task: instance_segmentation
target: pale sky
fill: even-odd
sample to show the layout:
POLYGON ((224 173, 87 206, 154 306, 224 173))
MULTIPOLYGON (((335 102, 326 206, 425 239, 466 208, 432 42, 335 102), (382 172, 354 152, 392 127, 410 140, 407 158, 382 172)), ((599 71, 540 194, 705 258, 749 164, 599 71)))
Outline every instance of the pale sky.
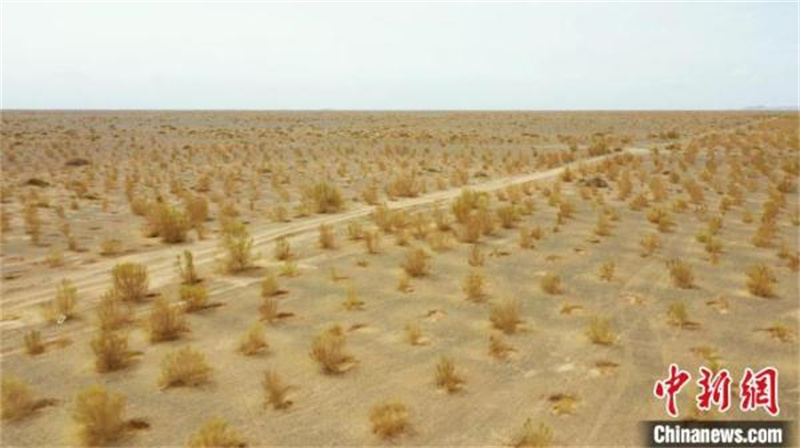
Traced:
POLYGON ((751 106, 798 107, 798 3, 344 3, 2 3, 2 108, 9 109, 532 109, 736 109, 751 106))

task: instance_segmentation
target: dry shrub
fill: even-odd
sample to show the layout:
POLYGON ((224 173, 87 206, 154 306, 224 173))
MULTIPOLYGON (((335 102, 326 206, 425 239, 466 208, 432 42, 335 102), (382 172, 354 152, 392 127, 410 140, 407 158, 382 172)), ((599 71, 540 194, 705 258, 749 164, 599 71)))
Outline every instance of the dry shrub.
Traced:
POLYGON ((540 286, 543 291, 549 294, 560 294, 562 291, 562 286, 560 276, 556 275, 557 274, 550 272, 546 272, 540 281, 540 286))
POLYGON ((290 260, 293 256, 289 242, 285 236, 281 236, 276 240, 276 244, 274 252, 274 256, 275 260, 282 261, 290 260))
POLYGON ((46 259, 48 266, 52 268, 63 266, 64 260, 63 254, 61 250, 55 247, 51 247, 48 252, 46 259))
POLYGON ((4 420, 14 421, 22 419, 28 416, 34 412, 36 408, 37 402, 34 397, 34 393, 29 385, 19 379, 12 377, 3 376, 2 380, 0 407, 0 417, 4 420))
POLYGON ((462 290, 466 295, 468 300, 475 302, 482 302, 486 297, 485 287, 486 283, 485 277, 477 270, 472 270, 464 280, 462 286, 462 290))
POLYGON ((36 355, 41 354, 45 352, 45 346, 42 340, 41 333, 37 330, 31 330, 26 332, 24 336, 24 344, 26 349, 26 353, 33 356, 36 355))
POLYGON ((56 296, 53 300, 42 305, 42 315, 49 323, 62 323, 69 319, 74 318, 76 314, 75 308, 77 304, 77 289, 74 285, 71 280, 63 279, 58 287, 56 291, 56 296))
POLYGON ((328 224, 320 224, 319 229, 319 244, 321 248, 326 249, 336 249, 336 238, 335 233, 332 226, 328 224))
POLYGON ((769 327, 763 330, 768 332, 771 337, 785 343, 790 343, 795 340, 795 336, 791 329, 782 323, 778 322, 769 327))
POLYGON ((123 249, 123 243, 121 240, 114 238, 105 238, 101 241, 100 248, 100 254, 104 256, 113 256, 117 255, 121 253, 123 249))
POLYGON ((161 366, 161 376, 159 380, 159 386, 165 389, 172 387, 194 387, 207 383, 210 379, 212 369, 207 363, 206 358, 203 354, 188 347, 184 347, 167 355, 162 359, 161 366))
POLYGON ((682 328, 687 326, 692 323, 689 317, 689 313, 686 309, 686 303, 681 300, 672 301, 667 309, 667 322, 673 326, 682 328))
POLYGON ((364 243, 368 253, 372 254, 376 254, 380 252, 380 234, 377 230, 363 233, 364 243))
POLYGON ((764 264, 761 264, 750 267, 747 271, 747 288, 752 294, 759 297, 770 298, 775 296, 774 290, 773 286, 777 281, 769 267, 764 264))
POLYGON ((277 410, 286 409, 294 403, 287 398, 288 394, 295 387, 282 380, 275 370, 268 370, 265 374, 262 384, 265 396, 265 406, 270 405, 277 410))
POLYGON ((485 262, 485 256, 478 245, 472 245, 469 252, 468 259, 468 264, 473 267, 483 266, 485 262))
POLYGON ((502 360, 507 358, 510 353, 514 351, 513 347, 502 339, 499 335, 492 334, 489 338, 489 355, 495 358, 502 360))
POLYGON ((113 290, 115 296, 119 299, 125 302, 137 302, 141 301, 147 296, 149 287, 149 278, 147 268, 142 264, 130 262, 116 264, 112 270, 113 290))
POLYGON ((452 360, 444 356, 442 356, 436 366, 435 377, 435 383, 438 388, 443 389, 448 393, 453 393, 462 389, 465 381, 461 376, 456 373, 455 365, 452 360))
POLYGON ((239 351, 246 356, 254 356, 268 349, 268 344, 265 338, 265 328, 258 322, 254 322, 249 329, 243 336, 239 345, 239 351))
POLYGON ((409 293, 413 291, 413 287, 411 283, 410 277, 405 272, 401 272, 398 277, 398 281, 397 290, 404 293, 409 293))
POLYGON ((299 269, 297 263, 291 260, 286 260, 281 267, 280 275, 286 277, 295 277, 299 275, 299 269))
POLYGON ((417 249, 412 249, 407 252, 402 267, 407 274, 412 277, 423 277, 428 275, 430 271, 429 255, 421 248, 415 248, 417 249))
POLYGON ((595 316, 591 319, 587 331, 587 335, 590 341, 595 344, 608 346, 616 344, 617 337, 613 330, 609 319, 595 316))
POLYGON ((410 429, 409 414, 409 410, 406 405, 399 401, 391 401, 389 402, 380 404, 373 406, 370 412, 370 421, 372 425, 372 432, 382 438, 387 439, 397 436, 410 429))
POLYGON ((423 334, 421 326, 417 323, 410 323, 406 325, 404 330, 405 334, 405 338, 408 343, 413 346, 418 346, 425 345, 428 340, 423 334))
POLYGON ((263 296, 262 302, 258 309, 260 315, 260 319, 267 322, 272 323, 277 320, 279 316, 278 307, 278 301, 273 295, 263 296))
POLYGON ((343 373, 350 368, 355 360, 352 356, 346 353, 345 349, 346 339, 344 331, 340 325, 335 324, 317 335, 312 342, 311 357, 318 362, 326 374, 338 374, 343 373))
POLYGON ((347 235, 350 240, 355 241, 362 239, 364 236, 363 224, 359 221, 350 221, 347 226, 347 235))
POLYGON ((525 423, 521 432, 512 442, 511 445, 518 448, 543 448, 550 447, 553 442, 553 432, 551 428, 542 422, 535 428, 532 419, 528 418, 525 423))
POLYGON ((236 222, 231 224, 229 228, 224 231, 221 241, 222 248, 225 252, 225 257, 223 261, 223 266, 226 272, 231 273, 235 273, 243 271, 252 267, 255 257, 252 251, 254 242, 243 223, 236 222))
POLYGON ((183 303, 186 312, 192 312, 202 310, 209 307, 208 298, 208 292, 206 286, 199 284, 185 284, 180 286, 180 299, 183 303))
POLYGON ((694 285, 694 275, 690 266, 686 263, 679 259, 673 259, 667 262, 667 266, 669 270, 674 284, 678 287, 684 289, 691 289, 694 285))
POLYGON ((278 295, 281 292, 275 276, 271 271, 267 271, 261 283, 261 297, 269 297, 278 295))
POLYGON ((95 355, 95 368, 97 372, 102 373, 119 370, 125 368, 137 353, 133 352, 128 349, 128 335, 125 333, 120 333, 104 330, 100 330, 91 342, 91 347, 95 355))
POLYGON ((180 243, 186 240, 188 231, 191 227, 191 223, 186 215, 182 212, 166 204, 160 204, 153 209, 147 216, 148 226, 148 235, 161 237, 162 241, 166 243, 180 243))
POLYGON ((616 266, 614 262, 610 260, 603 263, 600 268, 600 276, 601 280, 608 281, 612 281, 614 277, 616 266))
POLYGON ((309 188, 304 191, 304 199, 313 204, 315 213, 336 213, 344 209, 344 199, 339 190, 333 185, 326 181, 323 181, 309 188))
POLYGON ((548 397, 548 401, 552 403, 551 412, 557 416, 569 415, 573 414, 578 403, 578 399, 574 396, 569 394, 557 393, 548 397))
POLYGON ((194 264, 193 255, 191 251, 185 250, 182 254, 177 256, 177 269, 183 285, 193 285, 200 282, 200 279, 196 271, 194 264))
POLYGON ((497 209, 497 215, 502 227, 506 229, 510 229, 515 227, 516 223, 519 219, 519 215, 518 211, 515 206, 511 205, 507 205, 497 209))
POLYGON ((351 283, 348 287, 345 300, 343 301, 343 305, 346 310, 351 311, 359 310, 363 309, 364 303, 360 298, 357 290, 354 284, 351 283))
POLYGON ((596 224, 593 231, 598 237, 607 236, 611 235, 611 225, 607 217, 604 213, 599 213, 596 224))
POLYGON ((175 340, 180 338, 181 334, 189 331, 189 326, 183 307, 179 306, 172 306, 165 298, 160 298, 156 300, 147 322, 148 326, 149 338, 152 343, 175 340))
POLYGON ((191 436, 187 441, 187 445, 192 448, 242 448, 247 446, 247 445, 236 430, 232 428, 223 420, 218 418, 214 418, 202 426, 200 430, 191 436))
POLYGON ((490 311, 490 321, 494 327, 502 331, 507 334, 512 334, 516 332, 519 325, 524 321, 520 318, 521 312, 521 302, 517 299, 506 299, 491 305, 490 311))
POLYGON ((104 330, 115 330, 134 321, 134 309, 130 303, 125 303, 119 300, 113 290, 104 293, 96 310, 97 321, 99 327, 104 330))
POLYGON ((657 234, 648 234, 643 237, 640 241, 640 245, 642 249, 642 256, 647 257, 653 255, 657 249, 661 247, 661 244, 657 234))
POLYGON ((126 401, 122 395, 109 393, 102 385, 93 385, 83 390, 77 395, 72 417, 78 425, 78 435, 81 442, 84 446, 104 446, 113 445, 123 437, 128 424, 125 419, 126 401))

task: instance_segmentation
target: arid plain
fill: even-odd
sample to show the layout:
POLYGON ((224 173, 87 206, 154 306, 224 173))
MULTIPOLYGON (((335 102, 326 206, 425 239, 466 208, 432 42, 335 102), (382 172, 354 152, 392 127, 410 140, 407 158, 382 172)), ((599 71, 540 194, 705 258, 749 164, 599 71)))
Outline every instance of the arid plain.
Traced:
MULTIPOLYGON (((2 116, 2 284, 1 288, 2 446, 103 445, 134 446, 631 446, 640 445, 639 421, 665 418, 664 403, 653 398, 653 385, 673 362, 694 373, 699 365, 729 369, 736 379, 745 367, 776 366, 780 372, 781 419, 797 423, 800 394, 798 254, 800 143, 797 112, 5 112, 2 116)), ((680 396, 681 419, 757 419, 767 415, 732 410, 724 414, 696 411, 691 389, 680 396)))

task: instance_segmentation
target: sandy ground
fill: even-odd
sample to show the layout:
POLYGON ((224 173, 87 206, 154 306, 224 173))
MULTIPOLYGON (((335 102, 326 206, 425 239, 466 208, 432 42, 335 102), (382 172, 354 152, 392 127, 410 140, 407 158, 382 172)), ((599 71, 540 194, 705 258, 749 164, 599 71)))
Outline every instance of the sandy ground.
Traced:
MULTIPOLYGON (((713 347, 737 380, 744 367, 776 366, 780 371, 781 419, 798 422, 798 380, 798 275, 776 256, 780 242, 797 252, 799 234, 789 215, 797 203, 797 189, 787 195, 786 212, 779 215, 772 247, 756 247, 750 242, 767 189, 745 192, 744 202, 726 211, 721 232, 724 250, 715 265, 694 236, 705 227, 723 195, 706 186, 707 212, 674 212, 675 227, 660 235, 662 248, 649 258, 640 256, 639 240, 657 231, 644 215, 617 198, 613 187, 602 190, 607 204, 620 214, 608 237, 593 235, 599 204, 581 197, 578 181, 562 182, 562 193, 575 207, 574 217, 552 232, 557 212, 540 193, 569 168, 574 171, 630 154, 648 172, 655 158, 666 158, 675 171, 678 157, 663 156, 676 141, 649 141, 644 130, 618 153, 512 174, 498 172, 469 181, 471 189, 496 193, 512 185, 535 183, 536 212, 522 217, 517 227, 542 226, 546 234, 533 250, 518 247, 518 229, 498 229, 478 243, 488 257, 482 271, 488 281, 488 302, 479 305, 466 300, 460 286, 471 267, 466 263, 470 246, 453 240, 449 250, 431 252, 432 275, 412 280, 413 292, 403 293, 395 287, 407 249, 396 245, 393 235, 383 235, 380 254, 366 254, 363 243, 346 239, 346 224, 359 220, 369 227, 373 206, 353 201, 340 213, 296 218, 285 224, 248 216, 260 268, 235 276, 221 273, 216 265, 220 255, 217 235, 172 246, 137 235, 129 253, 110 258, 90 252, 67 253, 64 267, 47 267, 41 248, 31 248, 19 225, 3 237, 2 336, 2 373, 25 379, 40 396, 57 398, 61 402, 20 421, 3 423, 3 446, 70 445, 77 443, 71 412, 76 392, 96 382, 128 397, 128 416, 146 418, 152 428, 130 434, 118 443, 125 446, 179 446, 210 417, 223 417, 253 446, 337 445, 478 446, 508 445, 528 417, 552 427, 556 446, 635 446, 640 444, 639 421, 665 418, 663 403, 652 398, 653 382, 666 374, 666 366, 674 362, 693 372, 704 362, 692 348, 713 347), (191 332, 178 341, 150 345, 142 328, 130 327, 130 346, 144 354, 123 371, 96 374, 89 342, 94 331, 92 307, 110 284, 109 269, 121 261, 138 261, 148 267, 152 292, 176 299, 179 280, 174 268, 176 255, 189 248, 213 300, 224 306, 190 315, 191 332), (266 327, 269 352, 248 358, 235 351, 241 334, 256 320, 263 271, 281 268, 271 257, 276 238, 288 235, 301 275, 278 280, 287 293, 280 298, 280 308, 296 315, 266 327), (162 356, 185 344, 203 351, 214 370, 212 382, 203 387, 160 390, 157 384, 162 356), (357 367, 340 376, 324 375, 308 353, 313 336, 336 321, 348 329, 348 350, 358 361, 357 367), (489 303, 509 296, 523 301, 524 330, 505 338, 516 350, 503 362, 488 355, 489 303), (396 397, 410 408, 413 431, 389 442, 372 435, 368 416, 372 405, 396 397), (51 297, 60 278, 72 278, 80 293, 80 318, 57 326, 42 321, 37 306, 51 297), (260 383, 265 369, 274 369, 298 388, 291 395, 294 405, 284 412, 265 407, 260 383), (434 368, 441 354, 451 357, 467 382, 464 392, 448 395, 434 386, 434 368), (774 299, 756 298, 746 289, 745 270, 756 262, 768 264, 776 278, 774 299), (592 344, 584 334, 594 315, 608 316, 620 340, 609 347, 592 344), (67 338, 70 343, 37 356, 25 355, 21 338, 30 329, 39 329, 46 339, 67 338), (694 289, 674 287, 665 262, 675 257, 691 264, 696 280, 694 289), (697 328, 678 328, 667 323, 667 308, 674 300, 683 300, 697 328), (340 247, 330 252, 317 247, 317 228, 323 223, 334 225, 340 247), (362 311, 345 311, 342 304, 348 284, 355 285, 366 305, 362 311), (418 322, 430 344, 413 347, 404 341, 403 327, 418 322), (559 274, 565 289, 556 295, 544 293, 538 283, 546 271, 559 274), (564 393, 577 399, 572 413, 555 415, 550 397, 564 393), (781 322, 795 335, 791 342, 781 342, 759 330, 781 322), (599 281, 599 266, 610 259, 616 263, 616 275, 611 282, 599 281), (730 306, 722 311, 708 302, 724 296, 730 306), (755 222, 743 222, 746 211, 756 213, 755 222), (570 314, 561 313, 564 303, 576 309, 570 314)), ((683 145, 703 142, 702 135, 780 131, 779 123, 796 121, 795 115, 766 120, 761 116, 727 118, 722 114, 678 140, 683 145)), ((390 209, 427 213, 434 204, 448 210, 463 188, 451 187, 386 202, 390 209)), ((711 152, 704 152, 683 174, 699 176, 711 152)), ((716 418, 765 418, 763 413, 744 414, 737 410, 716 418)), ((568 119, 557 115, 541 118, 556 121, 558 133, 570 128, 568 119)), ((671 200, 685 195, 679 184, 666 184, 671 200)), ((121 228, 133 218, 118 204, 121 228)), ((412 116, 410 125, 421 126, 427 117, 412 116)), ((143 304, 136 313, 143 318, 150 304, 143 304)), ((688 392, 680 403, 689 414, 688 392)), ((94 225, 110 226, 104 215, 94 225)), ((648 123, 657 119, 647 116, 636 119, 648 123)), ((618 117, 617 126, 632 126, 618 117)), ((158 124, 158 113, 147 118, 158 124)))

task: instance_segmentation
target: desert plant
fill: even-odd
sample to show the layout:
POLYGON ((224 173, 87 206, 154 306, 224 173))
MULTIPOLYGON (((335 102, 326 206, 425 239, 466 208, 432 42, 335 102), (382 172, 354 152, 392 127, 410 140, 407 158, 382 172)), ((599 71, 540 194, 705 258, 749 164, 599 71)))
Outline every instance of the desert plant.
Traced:
POLYGON ((683 327, 690 323, 688 312, 686 308, 685 302, 681 301, 673 301, 669 306, 667 312, 667 316, 669 324, 675 326, 679 327, 683 327))
POLYGON ((99 327, 104 330, 115 330, 134 321, 134 309, 130 303, 125 303, 118 299, 113 290, 104 293, 96 310, 96 314, 99 327))
POLYGON ((336 237, 332 226, 328 224, 320 224, 319 229, 319 244, 321 248, 326 249, 336 249, 336 237))
POLYGON ((112 270, 113 290, 116 297, 125 302, 138 302, 144 299, 148 293, 149 285, 149 278, 147 268, 141 264, 130 262, 116 264, 112 270))
POLYGON ((678 287, 684 289, 689 289, 694 287, 694 275, 690 266, 686 263, 679 259, 673 259, 667 262, 667 266, 669 270, 674 284, 678 287))
POLYGON ((48 252, 46 259, 47 265, 52 268, 63 266, 64 262, 64 257, 62 251, 56 247, 51 247, 48 252))
POLYGON ((155 207, 147 217, 150 228, 150 234, 154 236, 160 236, 163 242, 172 244, 183 242, 187 239, 187 234, 192 225, 188 217, 181 211, 166 204, 161 204, 155 207))
POLYGON ((311 356, 318 362, 326 374, 339 374, 344 372, 352 366, 354 359, 351 355, 347 354, 345 350, 346 339, 344 331, 340 325, 335 324, 317 335, 312 342, 311 356))
POLYGON ((614 277, 616 266, 614 262, 610 260, 603 263, 600 268, 600 276, 601 280, 608 281, 612 281, 614 277))
POLYGON ((478 270, 472 270, 464 280, 462 286, 462 290, 466 295, 467 299, 474 302, 482 302, 486 297, 485 286, 486 282, 485 278, 478 270))
POLYGON ((104 238, 100 244, 100 254, 104 256, 114 256, 120 254, 123 250, 123 243, 120 239, 114 238, 104 238))
POLYGON ((147 322, 148 326, 149 338, 152 343, 175 340, 180 338, 181 334, 189 331, 189 325, 183 308, 179 306, 172 306, 165 298, 157 298, 147 322))
POLYGON ((345 300, 343 301, 343 305, 346 310, 351 311, 363 309, 364 303, 360 298, 357 290, 354 284, 350 283, 348 286, 345 300))
POLYGON ((77 304, 77 289, 70 279, 62 279, 56 291, 56 297, 52 300, 42 305, 42 315, 48 322, 55 323, 61 323, 76 316, 75 308, 77 304))
POLYGON ((380 235, 379 231, 375 230, 373 231, 365 232, 363 235, 364 243, 368 253, 371 254, 376 254, 380 252, 380 235))
POLYGON ((344 208, 344 199, 337 187, 326 181, 322 181, 304 191, 304 198, 314 205, 316 213, 336 213, 340 211, 344 208))
POLYGON ((296 262, 292 260, 286 260, 281 267, 280 275, 286 277, 295 277, 299 275, 299 270, 298 266, 296 262))
POLYGON ((37 402, 34 397, 34 393, 28 384, 14 377, 9 377, 4 375, 2 378, 2 384, 0 388, 0 395, 2 399, 0 402, 0 416, 4 420, 14 421, 27 417, 35 411, 37 402))
POLYGON ((293 402, 287 398, 288 394, 295 387, 282 380, 280 376, 273 370, 268 370, 265 374, 262 384, 265 396, 265 405, 270 405, 277 410, 285 409, 291 406, 293 402))
POLYGON ((435 383, 437 387, 444 390, 448 393, 453 393, 462 389, 465 381, 461 376, 457 374, 454 362, 450 359, 448 357, 442 356, 436 366, 435 375, 435 383))
POLYGON ((185 250, 182 254, 177 256, 177 269, 183 285, 193 285, 200 282, 200 279, 195 269, 193 255, 191 251, 185 250))
POLYGON ((244 225, 238 222, 231 225, 229 229, 223 233, 221 243, 222 247, 225 252, 225 257, 223 261, 223 265, 226 272, 231 273, 237 273, 250 268, 255 260, 255 256, 252 252, 254 241, 244 225))
POLYGON ((429 274, 430 270, 429 256, 422 248, 416 248, 408 251, 402 265, 405 272, 412 277, 423 277, 429 274))
POLYGON ((26 349, 26 353, 33 356, 40 354, 45 352, 45 346, 42 340, 41 332, 37 330, 31 330, 26 332, 24 336, 24 344, 26 349))
POLYGON ((645 257, 650 256, 655 253, 656 250, 661 247, 660 241, 657 234, 648 234, 643 237, 640 241, 640 245, 642 249, 642 256, 645 257))
POLYGON ((490 311, 490 321, 494 327, 508 334, 516 333, 518 325, 524 322, 520 317, 521 311, 521 302, 517 299, 506 299, 492 304, 490 311))
POLYGON ((120 333, 106 330, 100 330, 91 342, 91 347, 95 355, 95 368, 97 372, 102 373, 123 369, 137 353, 128 349, 128 335, 124 333, 120 333))
POLYGON ((258 309, 260 315, 260 319, 269 323, 272 323, 277 320, 279 315, 278 308, 278 303, 277 299, 273 296, 270 295, 263 297, 262 302, 258 309))
POLYGON ((587 330, 587 335, 590 341, 595 344, 608 346, 616 344, 617 337, 614 332, 609 319, 595 316, 590 321, 587 330))
POLYGON ((504 341, 499 335, 491 334, 489 338, 489 354, 493 357, 500 359, 506 359, 508 356, 514 349, 511 345, 504 341))
POLYGON ((764 264, 758 264, 760 265, 751 266, 747 271, 747 287, 750 292, 759 297, 770 298, 775 296, 773 285, 777 282, 769 267, 764 264))
POLYGON ((485 261, 485 256, 478 245, 472 245, 469 252, 468 260, 468 264, 473 267, 483 266, 485 261))
POLYGON ((399 401, 391 401, 373 406, 370 412, 370 421, 372 425, 372 432, 382 438, 385 439, 391 438, 409 430, 410 426, 409 417, 409 410, 406 405, 399 401))
POLYGON ((126 400, 122 395, 110 393, 101 385, 94 385, 83 390, 77 395, 73 412, 73 418, 78 425, 78 436, 84 446, 103 446, 112 445, 124 436, 126 428, 125 414, 126 410, 126 400))
POLYGON ((411 345, 416 346, 425 345, 427 342, 427 338, 423 334, 421 326, 417 323, 410 323, 405 326, 404 332, 406 341, 411 345))
POLYGON ((265 331, 263 326, 258 322, 254 322, 246 333, 245 333, 240 341, 239 347, 239 351, 246 356, 254 356, 269 348, 265 338, 265 331))
POLYGON ((218 418, 213 418, 205 424, 194 434, 187 440, 187 445, 192 448, 242 448, 248 446, 238 432, 229 426, 227 422, 218 418))
POLYGON ((274 258, 278 261, 283 261, 290 260, 293 256, 289 242, 285 236, 280 236, 276 241, 274 253, 274 258))
POLYGON ((413 287, 411 283, 410 277, 405 272, 401 272, 398 277, 398 281, 397 290, 404 293, 409 293, 413 291, 413 287))
POLYGON ((543 292, 550 294, 560 294, 562 291, 562 286, 560 276, 556 275, 557 274, 551 272, 547 272, 540 280, 540 286, 543 292))
POLYGON ((164 389, 172 387, 193 387, 201 385, 209 381, 212 369, 207 363, 205 356, 201 353, 187 346, 168 354, 162 359, 161 366, 161 376, 159 380, 159 385, 164 389))
POLYGON ((553 442, 553 432, 551 428, 542 422, 535 428, 532 419, 528 418, 525 423, 521 432, 512 442, 511 445, 517 448, 545 448, 551 446, 553 442))
POLYGON ((180 299, 183 303, 186 312, 192 312, 202 310, 209 307, 208 298, 208 292, 206 287, 201 284, 182 284, 179 291, 180 299))
POLYGON ((281 293, 278 285, 277 280, 273 272, 267 271, 261 283, 261 297, 268 297, 275 296, 281 293))
POLYGON ((507 205, 497 209, 497 215, 502 227, 506 229, 510 229, 515 227, 516 223, 519 219, 519 213, 517 209, 512 205, 507 205))

